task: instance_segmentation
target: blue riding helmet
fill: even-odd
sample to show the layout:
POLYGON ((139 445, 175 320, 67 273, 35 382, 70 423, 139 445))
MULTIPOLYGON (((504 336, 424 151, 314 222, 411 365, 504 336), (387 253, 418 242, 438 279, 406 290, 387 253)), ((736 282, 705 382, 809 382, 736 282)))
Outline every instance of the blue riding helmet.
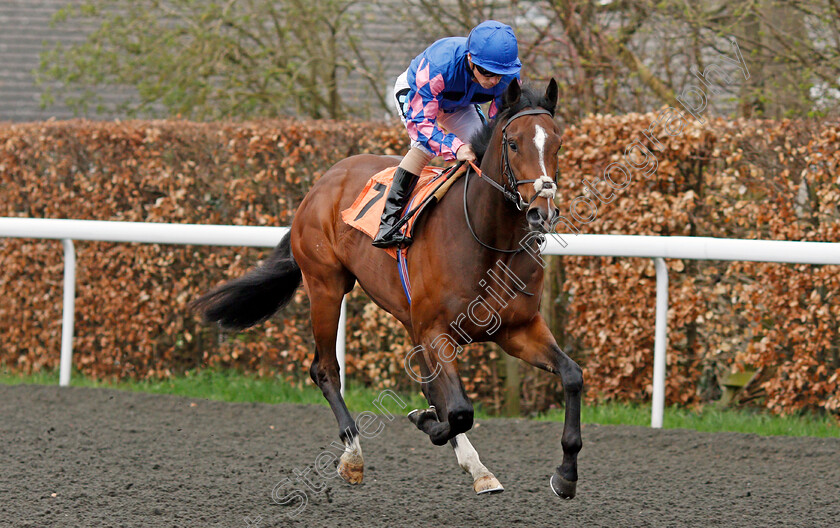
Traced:
POLYGON ((467 44, 473 63, 487 70, 502 75, 519 73, 522 64, 518 58, 518 47, 517 40, 511 27, 498 21, 488 20, 475 27, 469 34, 467 44))

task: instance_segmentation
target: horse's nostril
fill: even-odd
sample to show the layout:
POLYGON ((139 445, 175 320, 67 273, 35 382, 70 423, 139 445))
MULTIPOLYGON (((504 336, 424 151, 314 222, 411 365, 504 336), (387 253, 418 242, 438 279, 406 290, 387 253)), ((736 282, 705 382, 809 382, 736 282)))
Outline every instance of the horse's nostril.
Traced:
POLYGON ((528 210, 526 214, 526 218, 529 223, 533 225, 540 224, 545 220, 544 216, 544 212, 540 209, 537 208, 533 208, 528 210))

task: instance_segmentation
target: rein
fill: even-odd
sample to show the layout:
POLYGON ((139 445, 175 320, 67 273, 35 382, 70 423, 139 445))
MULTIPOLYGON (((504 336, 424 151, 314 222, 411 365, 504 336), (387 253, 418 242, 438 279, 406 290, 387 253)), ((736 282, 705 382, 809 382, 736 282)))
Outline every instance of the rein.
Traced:
MULTIPOLYGON (((479 239, 471 224, 467 204, 467 193, 469 181, 469 176, 470 168, 476 170, 478 175, 483 178, 480 170, 470 161, 470 166, 467 170, 465 177, 463 197, 463 202, 465 218, 469 231, 475 240, 482 246, 493 251, 508 254, 517 254, 525 250, 523 246, 518 249, 506 249, 496 248, 485 243, 479 239)), ((502 188, 498 183, 493 182, 498 188, 502 188)), ((491 181, 488 178, 487 181, 491 181)))
MULTIPOLYGON (((468 228, 475 241, 485 248, 496 252, 516 255, 527 249, 523 246, 518 249, 505 249, 497 248, 487 244, 480 240, 472 227, 467 205, 467 195, 470 178, 470 171, 475 170, 479 177, 489 182, 493 181, 488 178, 483 178, 481 171, 471 160, 464 178, 463 203, 465 219, 468 228)), ((533 296, 535 294, 526 290, 514 281, 514 287, 522 293, 529 296, 533 296)), ((544 239, 543 237, 536 237, 538 245, 541 245, 544 239)), ((495 182, 493 182, 498 188, 503 189, 500 185, 495 182)))

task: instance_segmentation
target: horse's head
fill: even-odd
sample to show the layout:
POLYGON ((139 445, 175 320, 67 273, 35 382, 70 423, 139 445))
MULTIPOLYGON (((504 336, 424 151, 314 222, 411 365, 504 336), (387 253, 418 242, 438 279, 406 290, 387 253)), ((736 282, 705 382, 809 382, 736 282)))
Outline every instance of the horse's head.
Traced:
POLYGON ((546 233, 552 229, 552 222, 559 216, 559 210, 554 202, 557 185, 556 179, 559 173, 559 152, 562 144, 560 128, 553 118, 558 96, 557 82, 552 78, 544 94, 539 95, 527 90, 522 90, 517 82, 511 82, 505 93, 496 131, 493 135, 493 142, 499 149, 499 157, 502 176, 502 184, 509 192, 505 194, 521 210, 525 211, 527 220, 531 230, 546 233))

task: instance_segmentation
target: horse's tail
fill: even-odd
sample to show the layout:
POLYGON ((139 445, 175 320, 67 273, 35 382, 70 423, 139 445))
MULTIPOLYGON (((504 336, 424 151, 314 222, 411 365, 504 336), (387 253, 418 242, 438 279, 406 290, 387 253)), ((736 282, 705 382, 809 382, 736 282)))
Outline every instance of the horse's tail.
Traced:
POLYGON ((301 271, 292 254, 290 243, 290 233, 288 232, 264 263, 241 277, 220 286, 192 302, 190 306, 201 314, 205 322, 218 322, 223 328, 238 330, 244 329, 264 321, 290 302, 302 280, 301 271))

